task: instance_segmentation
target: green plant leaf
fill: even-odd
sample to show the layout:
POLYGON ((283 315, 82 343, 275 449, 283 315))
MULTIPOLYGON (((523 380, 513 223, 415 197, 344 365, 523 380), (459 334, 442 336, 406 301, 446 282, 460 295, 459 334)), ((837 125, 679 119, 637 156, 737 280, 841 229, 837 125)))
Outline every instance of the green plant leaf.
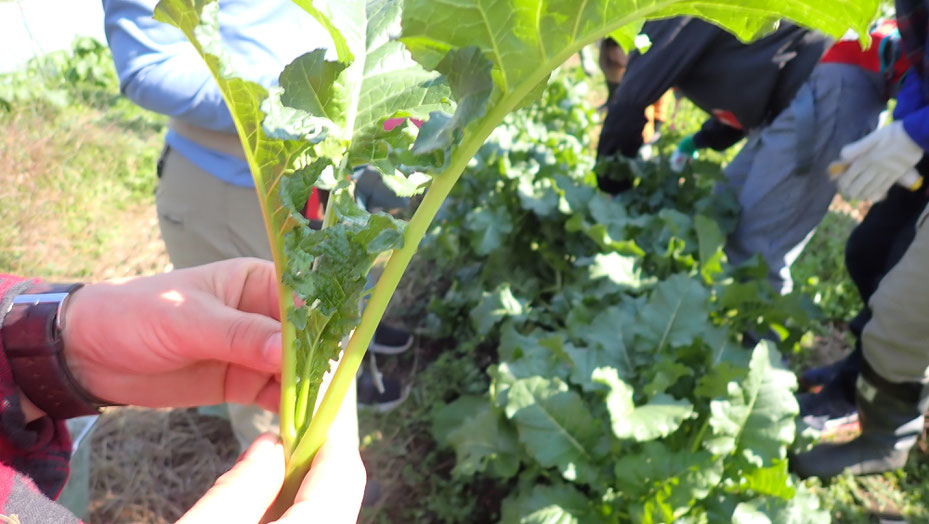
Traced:
POLYGON ((665 394, 659 394, 652 398, 647 404, 636 407, 633 400, 633 389, 620 379, 615 369, 609 368, 600 368, 594 372, 593 380, 609 387, 605 402, 610 415, 612 429, 615 436, 621 439, 631 439, 642 442, 668 436, 679 428, 683 421, 694 416, 693 404, 685 400, 679 400, 665 394))
POLYGON ((697 235, 699 248, 699 258, 701 265, 701 274, 706 282, 713 282, 717 276, 723 273, 722 263, 725 258, 724 247, 726 242, 726 238, 716 221, 703 215, 697 215, 694 220, 694 227, 697 235))
POLYGON ((832 521, 830 513, 819 508, 819 500, 815 494, 809 492, 804 488, 800 488, 791 499, 787 500, 777 497, 759 497, 738 504, 733 512, 731 520, 732 524, 825 524, 832 521))
POLYGON ((635 257, 625 256, 615 253, 595 255, 592 260, 579 261, 577 265, 583 265, 588 267, 590 279, 594 280, 606 278, 620 289, 637 290, 641 288, 643 284, 640 270, 635 257))
POLYGON ((793 373, 784 369, 778 353, 770 343, 766 341, 757 345, 752 354, 748 372, 743 380, 728 382, 728 396, 711 401, 709 422, 713 434, 703 442, 704 448, 718 455, 732 454, 754 467, 767 467, 786 457, 786 446, 793 441, 795 433, 794 419, 799 410, 792 392, 796 387, 796 378, 793 373))
POLYGON ((711 326, 709 322, 709 308, 707 302, 709 296, 707 290, 697 282, 680 273, 662 282, 655 289, 646 306, 639 314, 636 332, 644 347, 656 352, 668 345, 675 348, 690 345, 711 326))
POLYGON ((566 480, 595 485, 600 476, 596 459, 599 453, 595 449, 602 435, 601 430, 582 398, 558 378, 550 379, 536 376, 516 381, 509 389, 505 411, 518 430, 520 442, 525 446, 527 452, 544 467, 555 467, 566 480))
POLYGON ((471 311, 470 317, 473 324, 478 333, 485 335, 498 323, 509 317, 521 318, 526 312, 526 302, 514 296, 508 284, 502 284, 494 293, 482 293, 482 298, 478 306, 471 311))
POLYGON ((578 490, 563 482, 557 482, 551 485, 536 484, 528 486, 504 499, 501 511, 500 524, 580 524, 595 523, 600 521, 586 496, 578 490))
POLYGON ((433 416, 433 433, 437 441, 453 448, 456 454, 455 473, 467 476, 486 471, 502 478, 509 478, 516 474, 519 465, 517 436, 515 431, 505 420, 502 413, 493 407, 485 397, 463 396, 449 404, 440 408, 433 416))
POLYGON ((626 455, 615 462, 614 470, 618 487, 628 494, 634 494, 639 500, 634 506, 633 513, 637 515, 636 522, 669 522, 676 521, 690 510, 695 504, 708 496, 713 489, 717 487, 723 477, 723 464, 706 451, 674 450, 659 442, 646 442, 640 452, 626 455))

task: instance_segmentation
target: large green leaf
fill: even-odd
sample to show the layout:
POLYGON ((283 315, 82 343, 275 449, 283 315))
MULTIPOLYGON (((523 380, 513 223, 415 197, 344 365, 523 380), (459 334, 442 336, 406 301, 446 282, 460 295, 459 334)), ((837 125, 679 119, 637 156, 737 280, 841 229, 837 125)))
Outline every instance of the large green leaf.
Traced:
POLYGON ((556 468, 566 480, 595 485, 600 477, 597 446, 602 437, 602 429, 581 397, 559 379, 549 379, 536 376, 516 381, 510 388, 507 397, 506 414, 517 427, 520 442, 525 446, 527 452, 542 466, 556 468))
POLYGON ((633 512, 638 522, 674 522, 688 512, 693 505, 703 499, 719 484, 723 474, 723 464, 706 451, 674 450, 659 442, 647 442, 640 452, 629 454, 617 460, 614 468, 618 487, 627 494, 634 495, 639 499, 633 512))
POLYGON ((455 473, 463 475, 471 475, 486 471, 507 479, 515 474, 519 465, 517 436, 514 429, 506 423, 502 413, 492 406, 485 397, 464 396, 451 403, 438 409, 433 418, 433 434, 439 443, 452 447, 456 454, 455 473))
POLYGON ((545 485, 537 484, 528 486, 508 497, 503 502, 501 513, 500 524, 587 524, 600 522, 590 503, 585 495, 568 484, 561 482, 557 482, 551 485, 545 485))
POLYGON ((798 412, 798 406, 792 392, 796 387, 796 377, 779 362, 780 355, 769 342, 763 342, 754 349, 747 374, 743 380, 728 383, 728 396, 711 401, 711 415, 709 421, 712 432, 702 445, 717 456, 734 453, 736 457, 752 467, 767 467, 786 457, 786 446, 793 441, 795 434, 794 418, 798 412))
POLYGON ((214 0, 162 0, 156 9, 155 17, 178 27, 191 41, 206 62, 220 88, 238 130, 270 232, 273 253, 283 282, 304 304, 289 312, 287 318, 296 328, 296 380, 306 402, 298 408, 312 412, 321 378, 339 353, 342 340, 358 324, 360 299, 367 283, 366 276, 378 254, 403 246, 403 224, 386 215, 370 215, 355 204, 344 181, 353 165, 370 162, 380 168, 391 166, 387 175, 393 177, 398 166, 385 160, 393 149, 408 149, 412 142, 403 132, 385 132, 383 120, 396 116, 425 118, 431 111, 451 109, 449 86, 435 73, 424 70, 390 34, 399 29, 401 6, 393 0, 303 0, 298 3, 321 23, 334 41, 337 60, 328 60, 327 50, 310 50, 290 63, 280 75, 280 86, 269 90, 238 77, 229 67, 218 26, 219 3, 214 0), (313 231, 301 214, 312 189, 324 175, 335 188, 324 230, 313 231))
MULTIPOLYGON (((868 25, 877 12, 878 0, 843 3, 840 9, 831 4, 813 0, 771 3, 763 0, 645 0, 450 0, 439 3, 429 0, 406 0, 403 17, 402 38, 416 60, 429 69, 436 69, 448 58, 470 48, 477 48, 492 65, 493 92, 489 94, 487 113, 471 108, 453 117, 434 115, 436 130, 447 128, 451 119, 459 122, 454 129, 461 130, 460 123, 479 122, 493 128, 507 113, 539 95, 552 70, 578 50, 601 37, 644 19, 686 15, 700 16, 720 24, 744 39, 750 39, 771 30, 780 18, 785 17, 840 37, 850 29, 856 30, 866 42, 868 25)), ((630 35, 628 29, 619 37, 626 42, 630 35)))
POLYGON ((646 307, 640 311, 636 332, 640 337, 643 347, 653 351, 659 351, 667 345, 675 348, 692 345, 696 339, 712 326, 709 321, 708 292, 702 285, 682 274, 676 274, 657 286, 651 296, 646 307))
POLYGON ((638 407, 634 405, 632 388, 618 377, 616 370, 611 368, 600 368, 593 373, 594 380, 603 384, 609 388, 606 398, 606 406, 609 412, 613 432, 616 437, 622 439, 633 439, 637 441, 647 441, 667 436, 677 430, 683 421, 693 416, 693 406, 689 401, 676 399, 666 394, 659 394, 652 398, 648 403, 638 407))

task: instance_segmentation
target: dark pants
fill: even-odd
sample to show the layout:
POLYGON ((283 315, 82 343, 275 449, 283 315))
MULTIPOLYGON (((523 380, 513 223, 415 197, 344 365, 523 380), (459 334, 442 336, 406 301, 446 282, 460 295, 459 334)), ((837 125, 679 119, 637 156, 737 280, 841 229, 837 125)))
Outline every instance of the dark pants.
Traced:
MULTIPOLYGON (((862 222, 852 231, 846 246, 846 267, 861 296, 865 306, 850 323, 850 329, 857 339, 855 349, 841 364, 831 386, 840 388, 851 402, 854 398, 855 386, 862 362, 861 333, 873 314, 867 304, 881 280, 900 260, 914 239, 917 221, 929 200, 929 194, 924 190, 913 192, 896 185, 890 189, 886 198, 873 206, 862 222)), ((924 177, 929 173, 929 162, 925 159, 917 166, 924 177)))

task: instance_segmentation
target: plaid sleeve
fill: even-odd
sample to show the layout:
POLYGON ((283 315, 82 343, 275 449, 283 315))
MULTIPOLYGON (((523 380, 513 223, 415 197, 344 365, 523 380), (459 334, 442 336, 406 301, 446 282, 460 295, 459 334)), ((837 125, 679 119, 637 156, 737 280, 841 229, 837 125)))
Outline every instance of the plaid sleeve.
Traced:
MULTIPOLYGON (((0 336, 0 465, 31 479, 40 493, 50 498, 57 498, 68 478, 71 443, 64 421, 44 417, 27 424, 20 405, 19 392, 13 380, 12 373, 5 356, 0 336)), ((9 309, 13 298, 27 289, 32 281, 0 273, 0 326, 9 309)))

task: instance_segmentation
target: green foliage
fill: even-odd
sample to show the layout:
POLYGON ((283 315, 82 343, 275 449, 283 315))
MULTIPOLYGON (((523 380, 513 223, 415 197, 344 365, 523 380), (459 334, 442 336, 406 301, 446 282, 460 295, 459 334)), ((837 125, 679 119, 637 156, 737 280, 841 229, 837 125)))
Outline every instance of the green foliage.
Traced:
MULTIPOLYGON (((236 124, 256 184, 281 285, 281 311, 284 319, 281 429, 290 462, 282 503, 295 494, 301 477, 323 440, 390 298, 434 216, 472 158, 508 114, 540 98, 554 69, 575 52, 611 32, 626 42, 643 19, 695 14, 716 21, 746 40, 765 33, 784 15, 837 36, 854 27, 863 35, 876 9, 875 0, 848 5, 838 16, 831 7, 811 0, 773 4, 752 0, 695 1, 567 0, 504 1, 486 4, 480 0, 405 0, 386 0, 296 1, 328 32, 334 44, 335 60, 319 49, 299 57, 280 74, 280 88, 268 89, 238 77, 229 67, 218 26, 219 2, 207 0, 160 0, 154 16, 179 28, 197 49, 216 79, 236 124), (371 216, 354 205, 348 180, 354 167, 367 163, 382 171, 391 184, 413 194, 430 186, 408 228, 385 216, 371 216), (313 231, 299 213, 310 186, 333 189, 322 231, 313 231), (357 311, 366 275, 376 255, 393 252, 360 322, 357 311), (322 376, 343 348, 341 343, 357 324, 342 356, 342 364, 318 410, 313 413, 322 376), (429 117, 418 134, 407 125, 397 132, 385 132, 383 124, 388 117, 429 117), (401 31, 399 43, 390 33, 399 24, 401 31)), ((521 201, 547 217, 555 214, 554 200, 534 196, 561 190, 557 211, 581 219, 575 229, 624 255, 645 255, 641 267, 660 279, 678 271, 691 272, 698 266, 693 218, 667 206, 647 217, 640 208, 656 206, 663 193, 653 193, 650 201, 621 202, 630 221, 619 215, 604 229, 597 215, 614 213, 604 194, 582 201, 571 201, 566 188, 578 182, 562 177, 540 183, 524 180, 521 201)), ((596 428, 585 424, 567 427, 566 414, 584 402, 563 380, 511 376, 505 408, 507 417, 529 426, 542 419, 553 420, 556 432, 571 436, 555 451, 544 448, 537 432, 519 428, 520 440, 544 467, 557 467, 565 478, 598 486, 600 476, 582 440, 592 439, 596 428)), ((591 293, 604 305, 613 302, 634 271, 603 285, 601 276, 611 268, 601 264, 566 283, 564 305, 571 309, 591 293)), ((501 239, 517 228, 505 226, 510 215, 495 208, 468 211, 468 229, 480 255, 501 251, 501 239)), ((677 319, 705 297, 688 297, 686 306, 658 296, 652 305, 651 325, 670 307, 674 315, 659 343, 680 350, 692 322, 677 319)), ((494 317, 517 317, 522 289, 512 289, 509 296, 490 297, 474 322, 486 331, 496 323, 494 317)), ((550 253, 551 269, 564 276, 583 263, 569 259, 590 249, 568 250, 550 253)), ((679 192, 679 205, 690 192, 679 192)), ((656 177, 643 177, 643 187, 656 177)), ((652 340, 643 334, 640 346, 652 340)))
POLYGON ((0 76, 0 109, 9 110, 28 102, 40 101, 56 108, 61 108, 77 102, 84 102, 91 92, 107 91, 118 94, 118 81, 107 46, 91 38, 81 37, 75 40, 70 50, 55 52, 31 59, 22 70, 9 74, 0 76))
POLYGON ((496 343, 498 362, 487 369, 490 384, 485 400, 469 395, 438 411, 434 420, 437 441, 456 453, 455 475, 465 478, 509 479, 512 487, 501 509, 501 522, 715 522, 718 514, 735 523, 757 511, 804 516, 807 523, 824 517, 808 497, 795 497, 798 487, 786 473, 786 451, 794 436, 794 375, 783 369, 778 351, 768 342, 746 351, 739 344, 743 330, 783 328, 787 346, 808 328, 809 315, 802 301, 775 295, 757 268, 731 268, 720 248, 733 225, 733 196, 712 192, 716 176, 682 179, 670 172, 665 161, 630 163, 624 167, 635 171, 637 190, 611 200, 593 189, 591 148, 580 131, 597 120, 591 107, 580 102, 585 92, 576 79, 560 74, 538 102, 508 117, 483 148, 440 214, 441 222, 426 239, 423 253, 437 264, 437 270, 469 285, 454 285, 430 307, 436 335, 454 337, 461 345, 496 343), (491 252, 469 229, 477 203, 484 212, 507 219, 491 252), (545 188, 555 196, 550 205, 525 197, 534 188, 545 188), (763 280, 735 281, 733 274, 760 274, 763 280), (450 439, 468 431, 474 439, 450 439), (609 243, 604 237, 630 240, 609 243))

